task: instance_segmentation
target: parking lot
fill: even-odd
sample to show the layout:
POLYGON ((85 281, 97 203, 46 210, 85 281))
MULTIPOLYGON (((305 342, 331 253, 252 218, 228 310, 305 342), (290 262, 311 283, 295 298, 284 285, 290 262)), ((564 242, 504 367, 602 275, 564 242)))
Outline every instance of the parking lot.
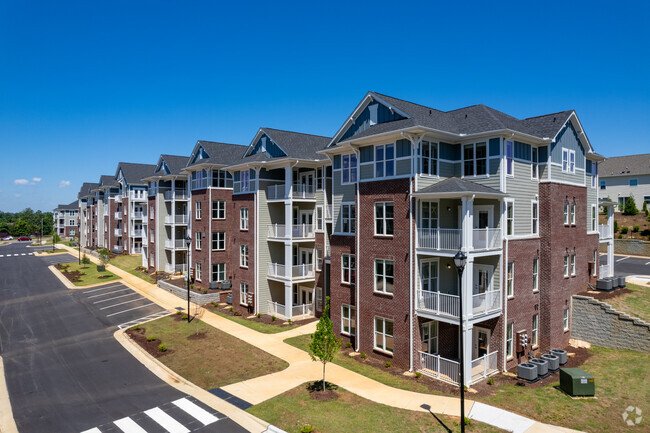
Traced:
POLYGON ((114 282, 101 286, 97 286, 84 290, 75 291, 75 295, 80 301, 85 304, 92 313, 108 326, 117 326, 121 328, 127 327, 140 322, 169 314, 168 312, 156 304, 120 282, 114 282))
POLYGON ((77 262, 79 258, 69 254, 57 254, 49 256, 43 256, 39 258, 44 261, 48 266, 53 265, 60 263, 66 263, 77 262))

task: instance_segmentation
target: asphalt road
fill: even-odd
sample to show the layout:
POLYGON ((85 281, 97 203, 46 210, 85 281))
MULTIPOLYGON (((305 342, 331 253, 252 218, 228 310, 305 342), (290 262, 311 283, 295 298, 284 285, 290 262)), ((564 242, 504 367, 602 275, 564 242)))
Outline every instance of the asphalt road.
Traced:
MULTIPOLYGON (((69 290, 46 268, 51 260, 29 255, 33 250, 22 244, 12 244, 0 247, 0 353, 3 357, 6 380, 15 420, 20 433, 139 432, 241 432, 246 431, 230 419, 161 381, 125 350, 113 337, 116 325, 161 310, 156 305, 107 317, 110 314, 127 309, 128 304, 101 309, 119 303, 119 299, 95 304, 98 300, 125 294, 122 303, 136 298, 129 289, 121 285, 111 288, 109 283, 96 292, 69 290), (106 294, 112 291, 126 289, 122 293, 106 294)), ((144 305, 141 299, 132 305, 144 305)))
MULTIPOLYGON (((618 255, 614 255, 614 267, 616 276, 643 275, 650 276, 650 258, 644 257, 634 257, 618 255)), ((607 265, 607 255, 600 255, 600 265, 607 265)))

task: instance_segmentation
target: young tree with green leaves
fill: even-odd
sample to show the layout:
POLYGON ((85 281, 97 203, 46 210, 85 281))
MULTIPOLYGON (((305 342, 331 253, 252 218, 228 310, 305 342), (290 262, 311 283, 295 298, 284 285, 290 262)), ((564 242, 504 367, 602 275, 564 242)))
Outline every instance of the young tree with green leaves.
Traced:
POLYGON ((320 361, 323 365, 323 392, 326 388, 325 375, 326 364, 332 361, 336 353, 340 348, 342 339, 337 338, 333 331, 333 324, 329 317, 330 307, 330 299, 328 295, 326 299, 326 304, 322 316, 319 321, 315 332, 311 337, 311 341, 309 345, 310 354, 312 361, 320 361))
POLYGON ((624 215, 637 215, 638 213, 638 209, 637 209, 633 195, 631 195, 626 199, 623 212, 624 215))
POLYGON ((647 203, 644 199, 643 204, 642 211, 644 212, 647 217, 649 213, 647 205, 647 203))

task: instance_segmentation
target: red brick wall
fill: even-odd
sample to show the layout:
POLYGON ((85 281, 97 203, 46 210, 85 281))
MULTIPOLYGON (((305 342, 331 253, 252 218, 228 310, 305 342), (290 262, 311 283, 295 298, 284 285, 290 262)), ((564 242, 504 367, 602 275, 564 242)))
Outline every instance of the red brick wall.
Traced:
POLYGON ((195 280, 195 286, 207 289, 209 287, 210 275, 211 270, 208 268, 210 249, 211 248, 209 231, 211 214, 210 215, 209 188, 202 190, 196 190, 192 191, 190 212, 191 232, 190 234, 192 241, 190 246, 191 250, 191 268, 196 268, 196 263, 201 263, 202 271, 202 276, 201 281, 195 280), (202 235, 201 250, 196 249, 196 232, 200 232, 206 236, 202 235), (201 202, 201 219, 196 219, 197 202, 201 202))
POLYGON ((354 344, 356 344, 355 339, 341 334, 341 304, 356 305, 355 293, 355 286, 352 284, 346 284, 342 283, 342 265, 341 258, 343 254, 355 254, 355 236, 347 236, 331 235, 330 240, 331 253, 330 262, 330 316, 333 323, 333 328, 335 333, 354 344))
MULTIPOLYGON (((248 283, 248 293, 255 293, 255 271, 257 264, 255 260, 255 197, 254 193, 239 195, 233 195, 231 190, 221 190, 217 189, 212 191, 215 198, 226 201, 226 220, 216 221, 213 231, 226 231, 226 252, 224 258, 226 265, 227 278, 231 280, 232 290, 232 307, 243 314, 250 312, 246 308, 240 305, 240 282, 248 283), (247 230, 240 230, 240 208, 248 208, 249 221, 247 230), (240 245, 248 245, 248 268, 240 267, 240 245)), ((213 251, 213 264, 216 258, 213 251)), ((217 254, 224 256, 223 252, 217 254)))

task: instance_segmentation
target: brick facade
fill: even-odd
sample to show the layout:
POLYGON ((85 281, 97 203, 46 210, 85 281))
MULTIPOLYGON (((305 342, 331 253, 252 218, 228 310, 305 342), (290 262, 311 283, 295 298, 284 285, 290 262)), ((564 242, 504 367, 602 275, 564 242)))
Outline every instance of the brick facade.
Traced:
POLYGON ((356 254, 355 240, 355 236, 348 236, 332 235, 330 239, 331 256, 330 261, 330 317, 333 323, 333 328, 334 332, 353 344, 356 348, 356 341, 355 337, 341 334, 341 308, 342 304, 356 306, 356 297, 355 284, 342 283, 342 263, 341 259, 343 254, 356 254))

